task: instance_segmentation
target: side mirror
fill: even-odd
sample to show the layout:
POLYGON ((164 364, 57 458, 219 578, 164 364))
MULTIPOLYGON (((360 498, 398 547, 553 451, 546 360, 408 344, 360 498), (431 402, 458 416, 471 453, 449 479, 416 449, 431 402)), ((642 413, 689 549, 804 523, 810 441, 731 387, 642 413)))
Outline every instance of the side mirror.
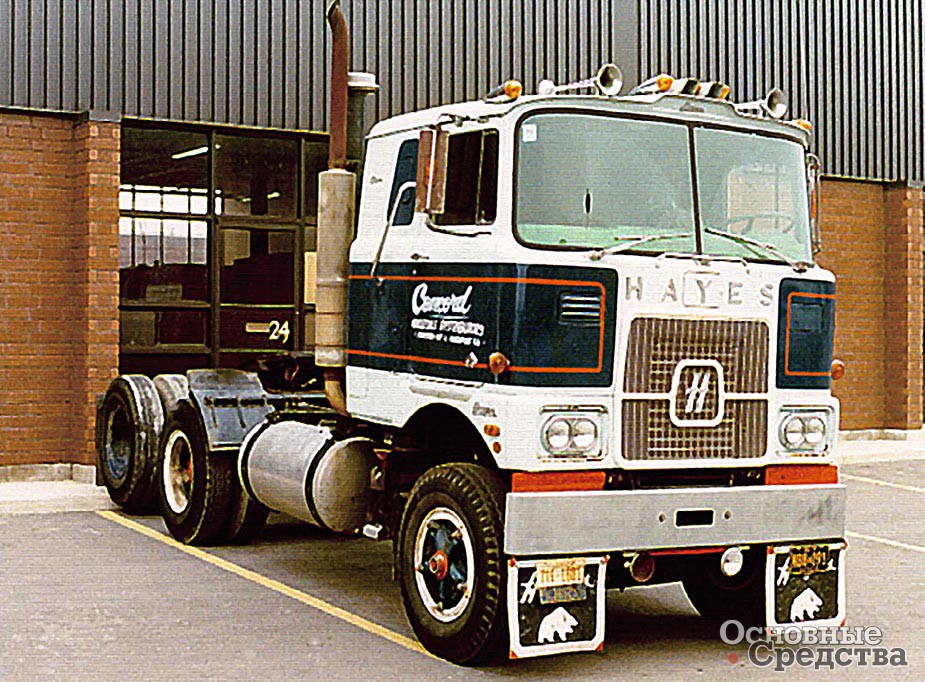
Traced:
POLYGON ((822 245, 821 238, 821 161, 815 154, 809 154, 806 159, 807 167, 807 179, 810 215, 811 234, 813 254, 818 254, 821 250, 822 245))
POLYGON ((419 138, 417 166, 415 211, 436 215, 442 214, 445 209, 448 144, 449 133, 443 130, 426 129, 421 131, 419 138))

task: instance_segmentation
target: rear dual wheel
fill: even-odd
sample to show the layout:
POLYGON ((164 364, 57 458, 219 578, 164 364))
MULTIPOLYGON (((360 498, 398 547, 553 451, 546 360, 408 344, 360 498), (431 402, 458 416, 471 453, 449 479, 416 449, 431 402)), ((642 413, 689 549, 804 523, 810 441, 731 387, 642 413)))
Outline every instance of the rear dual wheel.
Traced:
POLYGON ((112 500, 129 513, 146 513, 156 509, 157 502, 155 482, 158 438, 164 423, 164 412, 153 382, 145 375, 122 375, 113 380, 105 395, 97 417, 97 466, 103 482, 112 500))
POLYGON ((188 401, 180 401, 166 423, 161 440, 158 488, 162 515, 168 530, 175 539, 186 544, 202 545, 247 542, 261 530, 267 518, 268 508, 247 496, 237 480, 234 466, 237 452, 209 452, 206 434, 197 410, 188 401))

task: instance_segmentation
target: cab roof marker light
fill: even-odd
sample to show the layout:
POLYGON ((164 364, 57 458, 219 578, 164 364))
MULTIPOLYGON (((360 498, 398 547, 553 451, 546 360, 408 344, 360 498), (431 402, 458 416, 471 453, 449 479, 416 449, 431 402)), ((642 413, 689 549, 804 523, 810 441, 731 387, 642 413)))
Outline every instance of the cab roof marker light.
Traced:
POLYGON ((503 96, 507 97, 510 100, 515 100, 523 93, 523 85, 518 80, 508 80, 492 89, 484 96, 483 100, 488 100, 503 96))
POLYGON ((663 73, 648 79, 633 88, 628 94, 635 95, 652 94, 662 92, 666 92, 671 88, 675 81, 672 76, 663 73))
POLYGON ((708 81, 701 83, 700 97, 701 96, 712 99, 726 100, 730 92, 729 86, 719 81, 708 81))
POLYGON ((668 90, 668 94, 685 95, 692 96, 697 94, 699 90, 700 84, 698 80, 693 78, 682 78, 680 79, 676 79, 668 90))

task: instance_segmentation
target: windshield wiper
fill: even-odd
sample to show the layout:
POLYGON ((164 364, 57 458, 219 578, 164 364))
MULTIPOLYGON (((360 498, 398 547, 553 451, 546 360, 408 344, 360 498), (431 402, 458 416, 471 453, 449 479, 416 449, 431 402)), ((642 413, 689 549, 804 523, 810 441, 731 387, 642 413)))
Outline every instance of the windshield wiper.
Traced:
MULTIPOLYGON (((713 235, 726 238, 743 245, 754 247, 762 249, 767 253, 773 254, 789 265, 797 272, 803 273, 814 264, 792 259, 772 244, 763 242, 741 235, 705 226, 703 228, 704 232, 713 235)), ((753 253, 757 255, 763 255, 756 252, 752 249, 753 253)))
POLYGON ((589 256, 592 261, 597 261, 605 256, 622 252, 643 244, 664 239, 673 239, 693 236, 692 233, 687 232, 683 233, 674 233, 643 236, 619 236, 615 239, 626 242, 591 252, 589 256))

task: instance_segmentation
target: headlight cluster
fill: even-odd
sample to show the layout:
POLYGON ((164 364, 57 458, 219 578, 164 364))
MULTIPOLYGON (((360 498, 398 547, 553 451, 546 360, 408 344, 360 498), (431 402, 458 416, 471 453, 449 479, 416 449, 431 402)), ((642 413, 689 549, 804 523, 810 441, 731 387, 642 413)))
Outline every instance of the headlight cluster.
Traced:
POLYGON ((544 450, 550 455, 557 456, 572 456, 595 457, 601 454, 601 432, 598 415, 553 415, 544 424, 541 438, 544 450))
POLYGON ((828 412, 819 412, 802 411, 785 413, 780 425, 779 439, 784 448, 789 451, 817 454, 825 451, 827 443, 828 417, 828 412))

